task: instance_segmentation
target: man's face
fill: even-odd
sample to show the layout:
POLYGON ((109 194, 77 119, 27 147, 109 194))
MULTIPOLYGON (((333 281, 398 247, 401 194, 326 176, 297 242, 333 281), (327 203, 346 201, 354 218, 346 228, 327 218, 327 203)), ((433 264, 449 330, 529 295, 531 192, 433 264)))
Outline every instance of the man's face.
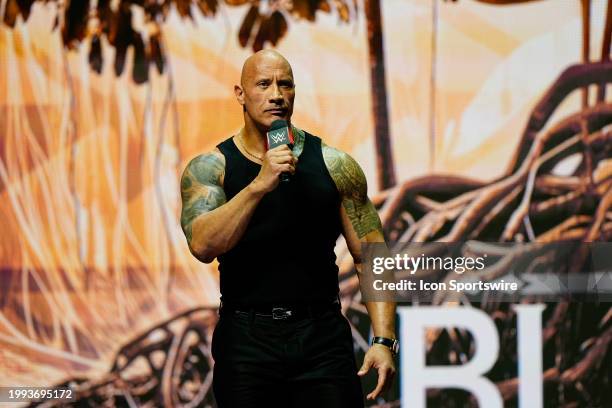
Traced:
POLYGON ((283 119, 289 122, 293 111, 293 104, 295 96, 295 88, 292 71, 285 59, 271 55, 256 56, 247 68, 242 80, 242 87, 236 89, 236 94, 239 101, 244 107, 247 115, 258 128, 268 129, 274 120, 283 119))

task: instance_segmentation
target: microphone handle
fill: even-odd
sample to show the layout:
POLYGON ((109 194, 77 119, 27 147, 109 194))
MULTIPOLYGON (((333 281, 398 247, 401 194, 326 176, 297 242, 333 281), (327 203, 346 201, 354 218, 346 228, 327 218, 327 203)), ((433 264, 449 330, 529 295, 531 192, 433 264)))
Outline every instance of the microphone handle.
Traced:
MULTIPOLYGON (((285 173, 281 173, 280 178, 280 182, 284 183, 288 183, 289 182, 291 177, 290 173, 289 173, 283 172, 285 173)), ((290 143, 286 145, 292 150, 294 145, 292 144, 294 143, 290 143)))

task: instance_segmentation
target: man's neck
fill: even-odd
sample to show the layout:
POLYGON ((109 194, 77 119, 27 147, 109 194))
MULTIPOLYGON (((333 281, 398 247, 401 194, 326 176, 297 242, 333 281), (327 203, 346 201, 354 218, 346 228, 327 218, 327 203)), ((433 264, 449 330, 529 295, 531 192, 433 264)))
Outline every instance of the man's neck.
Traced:
POLYGON ((245 125, 241 131, 241 135, 242 141, 250 150, 259 155, 265 154, 266 148, 266 132, 262 129, 258 128, 255 124, 250 121, 245 120, 245 125))
MULTIPOLYGON (((258 155, 262 156, 265 154, 267 145, 266 140, 266 136, 267 130, 258 127, 253 122, 249 120, 245 117, 245 125, 241 131, 241 135, 242 141, 250 151, 258 155)), ((293 129, 291 122, 288 122, 289 127, 293 129)))

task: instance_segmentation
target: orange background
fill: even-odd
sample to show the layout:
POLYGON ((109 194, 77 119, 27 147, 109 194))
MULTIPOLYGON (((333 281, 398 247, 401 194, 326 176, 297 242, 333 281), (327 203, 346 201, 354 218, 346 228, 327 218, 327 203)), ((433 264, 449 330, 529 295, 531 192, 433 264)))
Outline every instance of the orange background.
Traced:
MULTIPOLYGON (((180 206, 178 179, 187 161, 240 129, 242 117, 231 88, 238 80, 242 62, 252 51, 240 47, 235 36, 246 11, 244 7, 223 7, 213 20, 196 14, 193 23, 173 13, 162 27, 171 69, 162 77, 151 69, 151 82, 140 86, 131 82, 129 64, 119 79, 112 71, 113 51, 106 46, 104 73, 97 75, 87 66, 87 43, 72 51, 64 50, 58 30, 52 31, 55 6, 36 3, 27 24, 19 22, 13 31, 0 24, 0 275, 0 385, 46 385, 70 376, 105 372, 115 349, 142 330, 191 306, 218 303, 216 266, 201 264, 190 255, 178 221, 180 206)), ((566 66, 581 60, 580 1, 568 0, 542 1, 500 8, 468 0, 455 3, 432 0, 385 0, 382 6, 391 139, 398 182, 429 173, 451 173, 489 181, 503 173, 535 102, 566 66)), ((337 14, 318 14, 316 23, 291 20, 288 33, 277 48, 292 64, 298 89, 293 122, 354 156, 367 174, 370 195, 377 195, 367 40, 363 11, 348 24, 340 23, 337 14)), ((606 1, 598 0, 592 4, 591 58, 599 58, 606 1)), ((575 94, 558 109, 550 123, 580 108, 580 94, 575 94)))

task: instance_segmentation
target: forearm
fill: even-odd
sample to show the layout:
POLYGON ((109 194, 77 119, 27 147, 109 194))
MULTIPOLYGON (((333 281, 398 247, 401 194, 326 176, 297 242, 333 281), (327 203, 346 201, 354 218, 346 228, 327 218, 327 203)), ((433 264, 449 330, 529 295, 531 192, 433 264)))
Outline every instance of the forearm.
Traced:
MULTIPOLYGON (((390 338, 396 338, 395 327, 396 303, 392 302, 371 301, 365 303, 372 325, 374 336, 390 338)), ((355 264, 357 271, 359 277, 362 273, 362 266, 360 262, 355 264)))
POLYGON ((192 238, 190 244, 191 251, 197 258, 206 263, 210 262, 217 256, 226 252, 235 246, 244 233, 256 207, 265 193, 258 189, 256 182, 252 182, 230 200, 221 206, 209 212, 200 215, 192 222, 192 238))
POLYGON ((396 306, 394 302, 366 302, 366 307, 371 320, 374 336, 390 338, 396 338, 395 327, 395 316, 396 306))

